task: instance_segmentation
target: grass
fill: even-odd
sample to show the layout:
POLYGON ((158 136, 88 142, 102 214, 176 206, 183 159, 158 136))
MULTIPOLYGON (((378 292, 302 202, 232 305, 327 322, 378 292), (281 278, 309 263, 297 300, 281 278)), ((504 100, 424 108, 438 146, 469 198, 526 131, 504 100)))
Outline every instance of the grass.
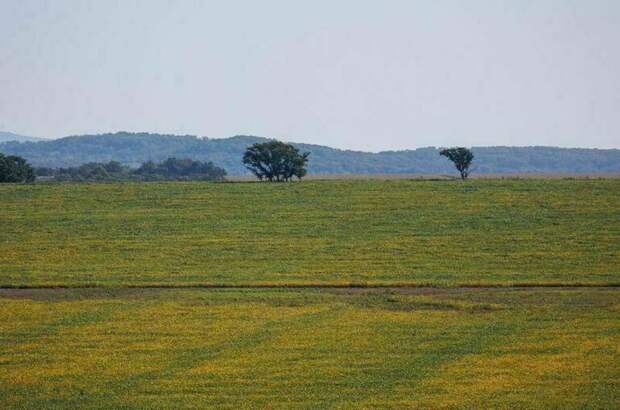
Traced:
POLYGON ((228 285, 342 285, 350 284, 387 285, 391 284, 452 286, 465 285, 568 284, 610 285, 620 283, 620 179, 568 180, 524 180, 420 181, 308 181, 300 184, 204 183, 45 184, 0 186, 0 286, 114 286, 223 284, 228 285))
POLYGON ((336 180, 283 184, 233 183, 152 183, 0 185, 0 408, 340 408, 617 408, 620 386, 620 179, 514 179, 458 181, 402 180, 336 180))
POLYGON ((500 408, 616 408, 620 383, 620 294, 614 289, 597 288, 571 289, 478 289, 286 290, 70 289, 0 290, 0 399, 4 408, 206 408, 500 408))

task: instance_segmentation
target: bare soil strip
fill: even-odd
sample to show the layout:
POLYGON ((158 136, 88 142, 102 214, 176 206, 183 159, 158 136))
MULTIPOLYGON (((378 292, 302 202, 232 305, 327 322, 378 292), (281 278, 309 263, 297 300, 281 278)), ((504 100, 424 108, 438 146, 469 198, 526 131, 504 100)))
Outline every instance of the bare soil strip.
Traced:
POLYGON ((75 284, 67 285, 63 284, 53 285, 14 285, 8 284, 0 285, 0 290, 31 290, 96 289, 372 289, 487 289, 552 288, 620 288, 620 283, 526 283, 460 284, 449 285, 431 284, 401 283, 380 283, 376 284, 354 283, 337 284, 327 283, 292 284, 212 284, 208 283, 202 284, 129 284, 125 285, 75 284))

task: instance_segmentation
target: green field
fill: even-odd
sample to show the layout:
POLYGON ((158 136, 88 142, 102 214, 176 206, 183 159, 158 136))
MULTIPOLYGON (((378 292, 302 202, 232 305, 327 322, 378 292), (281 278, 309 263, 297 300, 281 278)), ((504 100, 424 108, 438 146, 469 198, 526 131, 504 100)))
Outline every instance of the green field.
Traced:
POLYGON ((160 183, 0 185, 0 284, 18 286, 53 285, 99 285, 294 284, 404 284, 431 285, 498 284, 620 284, 620 179, 580 180, 528 180, 416 181, 311 181, 287 184, 230 183, 160 183))
POLYGON ((516 179, 459 181, 397 180, 337 180, 282 184, 236 183, 152 183, 0 185, 0 408, 139 408, 341 408, 345 409, 406 408, 620 408, 620 179, 516 179))

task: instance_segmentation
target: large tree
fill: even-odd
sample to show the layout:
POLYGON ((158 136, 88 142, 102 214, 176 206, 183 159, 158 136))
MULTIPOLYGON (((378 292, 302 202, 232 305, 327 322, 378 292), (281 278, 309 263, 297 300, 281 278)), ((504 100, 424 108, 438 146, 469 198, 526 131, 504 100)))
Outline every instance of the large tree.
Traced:
POLYGON ((263 143, 256 143, 247 148, 243 158, 243 162, 248 170, 249 170, 261 180, 278 181, 276 182, 289 181, 293 177, 300 179, 306 175, 306 166, 310 152, 300 153, 299 150, 290 144, 275 140, 271 140, 263 143))
POLYGON ((35 174, 33 169, 24 158, 17 156, 6 156, 0 153, 0 183, 30 182, 35 181, 35 174))
POLYGON ((470 169, 469 169, 474 158, 473 152, 467 148, 461 147, 450 148, 441 150, 440 153, 441 156, 445 156, 453 162, 456 168, 460 173, 461 178, 464 180, 468 177, 470 173, 470 169))

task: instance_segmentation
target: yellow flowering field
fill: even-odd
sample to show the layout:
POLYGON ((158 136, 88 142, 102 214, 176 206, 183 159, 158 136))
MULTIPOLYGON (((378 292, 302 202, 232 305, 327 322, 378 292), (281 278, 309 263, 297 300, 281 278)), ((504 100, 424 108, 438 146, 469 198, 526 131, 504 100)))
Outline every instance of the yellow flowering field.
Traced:
POLYGON ((0 399, 3 408, 343 408, 617 408, 620 389, 620 293, 611 288, 411 289, 135 289, 0 289, 0 399))
POLYGON ((393 180, 319 180, 288 184, 175 182, 159 183, 0 185, 0 408, 282 408, 343 408, 618 408, 620 380, 620 179, 500 179, 467 181, 393 180))

